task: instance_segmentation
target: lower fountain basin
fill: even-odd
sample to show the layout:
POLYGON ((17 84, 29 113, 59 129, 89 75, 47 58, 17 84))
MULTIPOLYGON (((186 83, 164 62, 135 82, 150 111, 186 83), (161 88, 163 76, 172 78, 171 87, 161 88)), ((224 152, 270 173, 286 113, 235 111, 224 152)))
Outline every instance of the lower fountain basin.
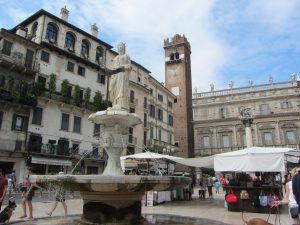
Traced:
MULTIPOLYGON (((169 215, 145 214, 142 216, 146 219, 143 223, 143 225, 198 225, 230 225, 225 223, 202 218, 180 217, 182 216, 173 215, 169 215)), ((10 224, 25 225, 76 225, 80 225, 84 224, 81 220, 80 216, 73 216, 69 217, 65 217, 67 218, 62 217, 44 218, 37 219, 30 221, 22 221, 10 224)), ((134 224, 123 224, 126 225, 136 225, 134 224)), ((114 223, 109 223, 109 225, 114 225, 114 223)), ((93 225, 95 225, 98 223, 93 223, 93 225)))
POLYGON ((76 191, 80 191, 82 199, 84 200, 83 209, 83 214, 81 220, 81 224, 110 224, 114 225, 118 224, 123 225, 127 224, 132 225, 142 224, 143 219, 141 215, 141 201, 146 191, 159 191, 172 190, 178 187, 182 187, 188 185, 191 181, 191 179, 186 177, 170 176, 148 176, 126 175, 116 175, 114 176, 102 175, 33 175, 30 178, 31 183, 36 184, 46 189, 50 188, 59 189, 61 188, 67 190, 76 191))

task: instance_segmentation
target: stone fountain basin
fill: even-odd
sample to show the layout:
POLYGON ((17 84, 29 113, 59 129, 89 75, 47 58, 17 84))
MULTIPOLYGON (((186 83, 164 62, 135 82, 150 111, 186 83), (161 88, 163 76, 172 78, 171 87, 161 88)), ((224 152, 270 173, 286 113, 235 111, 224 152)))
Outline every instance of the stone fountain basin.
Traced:
POLYGON ((67 190, 73 191, 88 192, 132 192, 159 191, 171 190, 178 187, 182 187, 190 183, 191 179, 187 177, 169 176, 148 176, 126 175, 109 176, 105 175, 31 175, 30 178, 31 183, 36 184, 41 187, 46 189, 49 188, 61 187, 67 190))

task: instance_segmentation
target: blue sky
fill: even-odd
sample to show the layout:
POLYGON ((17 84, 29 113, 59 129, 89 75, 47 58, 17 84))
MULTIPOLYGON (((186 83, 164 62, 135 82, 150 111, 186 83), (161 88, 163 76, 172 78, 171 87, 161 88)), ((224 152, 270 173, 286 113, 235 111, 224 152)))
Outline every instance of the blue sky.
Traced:
POLYGON ((261 84, 268 83, 269 75, 272 75, 275 82, 288 81, 292 73, 300 74, 300 1, 294 0, 285 1, 281 0, 248 0, 209 0, 205 1, 193 0, 184 1, 180 0, 75 0, 42 0, 38 1, 32 0, 0 0, 0 27, 10 29, 29 16, 42 8, 59 17, 60 8, 66 6, 70 12, 69 22, 89 33, 91 24, 96 23, 100 29, 99 38, 104 41, 114 46, 121 41, 126 42, 127 52, 133 60, 141 64, 152 72, 152 76, 160 81, 164 81, 164 61, 163 40, 171 37, 175 34, 185 34, 191 44, 192 54, 192 70, 193 88, 197 87, 198 92, 208 91, 211 83, 215 83, 215 90, 227 88, 230 81, 234 81, 236 87, 247 86, 249 80, 253 80, 255 84, 261 84))

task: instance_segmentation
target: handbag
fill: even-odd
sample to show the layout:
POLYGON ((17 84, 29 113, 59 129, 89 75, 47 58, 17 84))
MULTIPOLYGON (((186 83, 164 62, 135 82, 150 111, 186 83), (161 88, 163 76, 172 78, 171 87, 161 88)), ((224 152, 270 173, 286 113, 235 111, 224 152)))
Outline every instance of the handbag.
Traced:
POLYGON ((268 196, 264 195, 265 194, 261 191, 260 195, 259 196, 259 201, 261 206, 267 206, 268 204, 268 196))
POLYGON ((240 198, 244 200, 249 199, 249 194, 246 190, 242 190, 240 194, 240 198))
POLYGON ((271 194, 267 197, 268 201, 268 205, 271 207, 277 207, 278 205, 279 200, 278 196, 274 194, 271 194))
POLYGON ((232 189, 230 188, 228 191, 228 193, 225 197, 226 202, 229 203, 237 203, 238 201, 237 196, 234 194, 232 189))

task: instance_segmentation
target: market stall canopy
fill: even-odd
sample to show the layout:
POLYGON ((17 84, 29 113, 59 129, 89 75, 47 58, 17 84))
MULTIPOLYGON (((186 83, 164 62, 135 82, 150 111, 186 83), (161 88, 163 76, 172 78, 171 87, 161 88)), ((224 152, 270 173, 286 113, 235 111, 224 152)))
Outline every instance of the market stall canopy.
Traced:
POLYGON ((146 152, 134 154, 133 155, 129 155, 120 157, 121 160, 131 159, 140 160, 153 160, 164 159, 173 161, 181 159, 184 159, 180 157, 178 157, 167 155, 160 154, 148 151, 146 151, 146 152))
POLYGON ((214 168, 214 156, 207 156, 207 157, 189 158, 185 158, 172 160, 175 161, 177 163, 192 167, 207 168, 214 168))
POLYGON ((225 171, 248 172, 254 172, 258 171, 265 172, 276 172, 285 171, 285 153, 294 150, 293 148, 283 148, 261 147, 252 147, 241 150, 225 153, 215 155, 214 160, 214 171, 225 171))

